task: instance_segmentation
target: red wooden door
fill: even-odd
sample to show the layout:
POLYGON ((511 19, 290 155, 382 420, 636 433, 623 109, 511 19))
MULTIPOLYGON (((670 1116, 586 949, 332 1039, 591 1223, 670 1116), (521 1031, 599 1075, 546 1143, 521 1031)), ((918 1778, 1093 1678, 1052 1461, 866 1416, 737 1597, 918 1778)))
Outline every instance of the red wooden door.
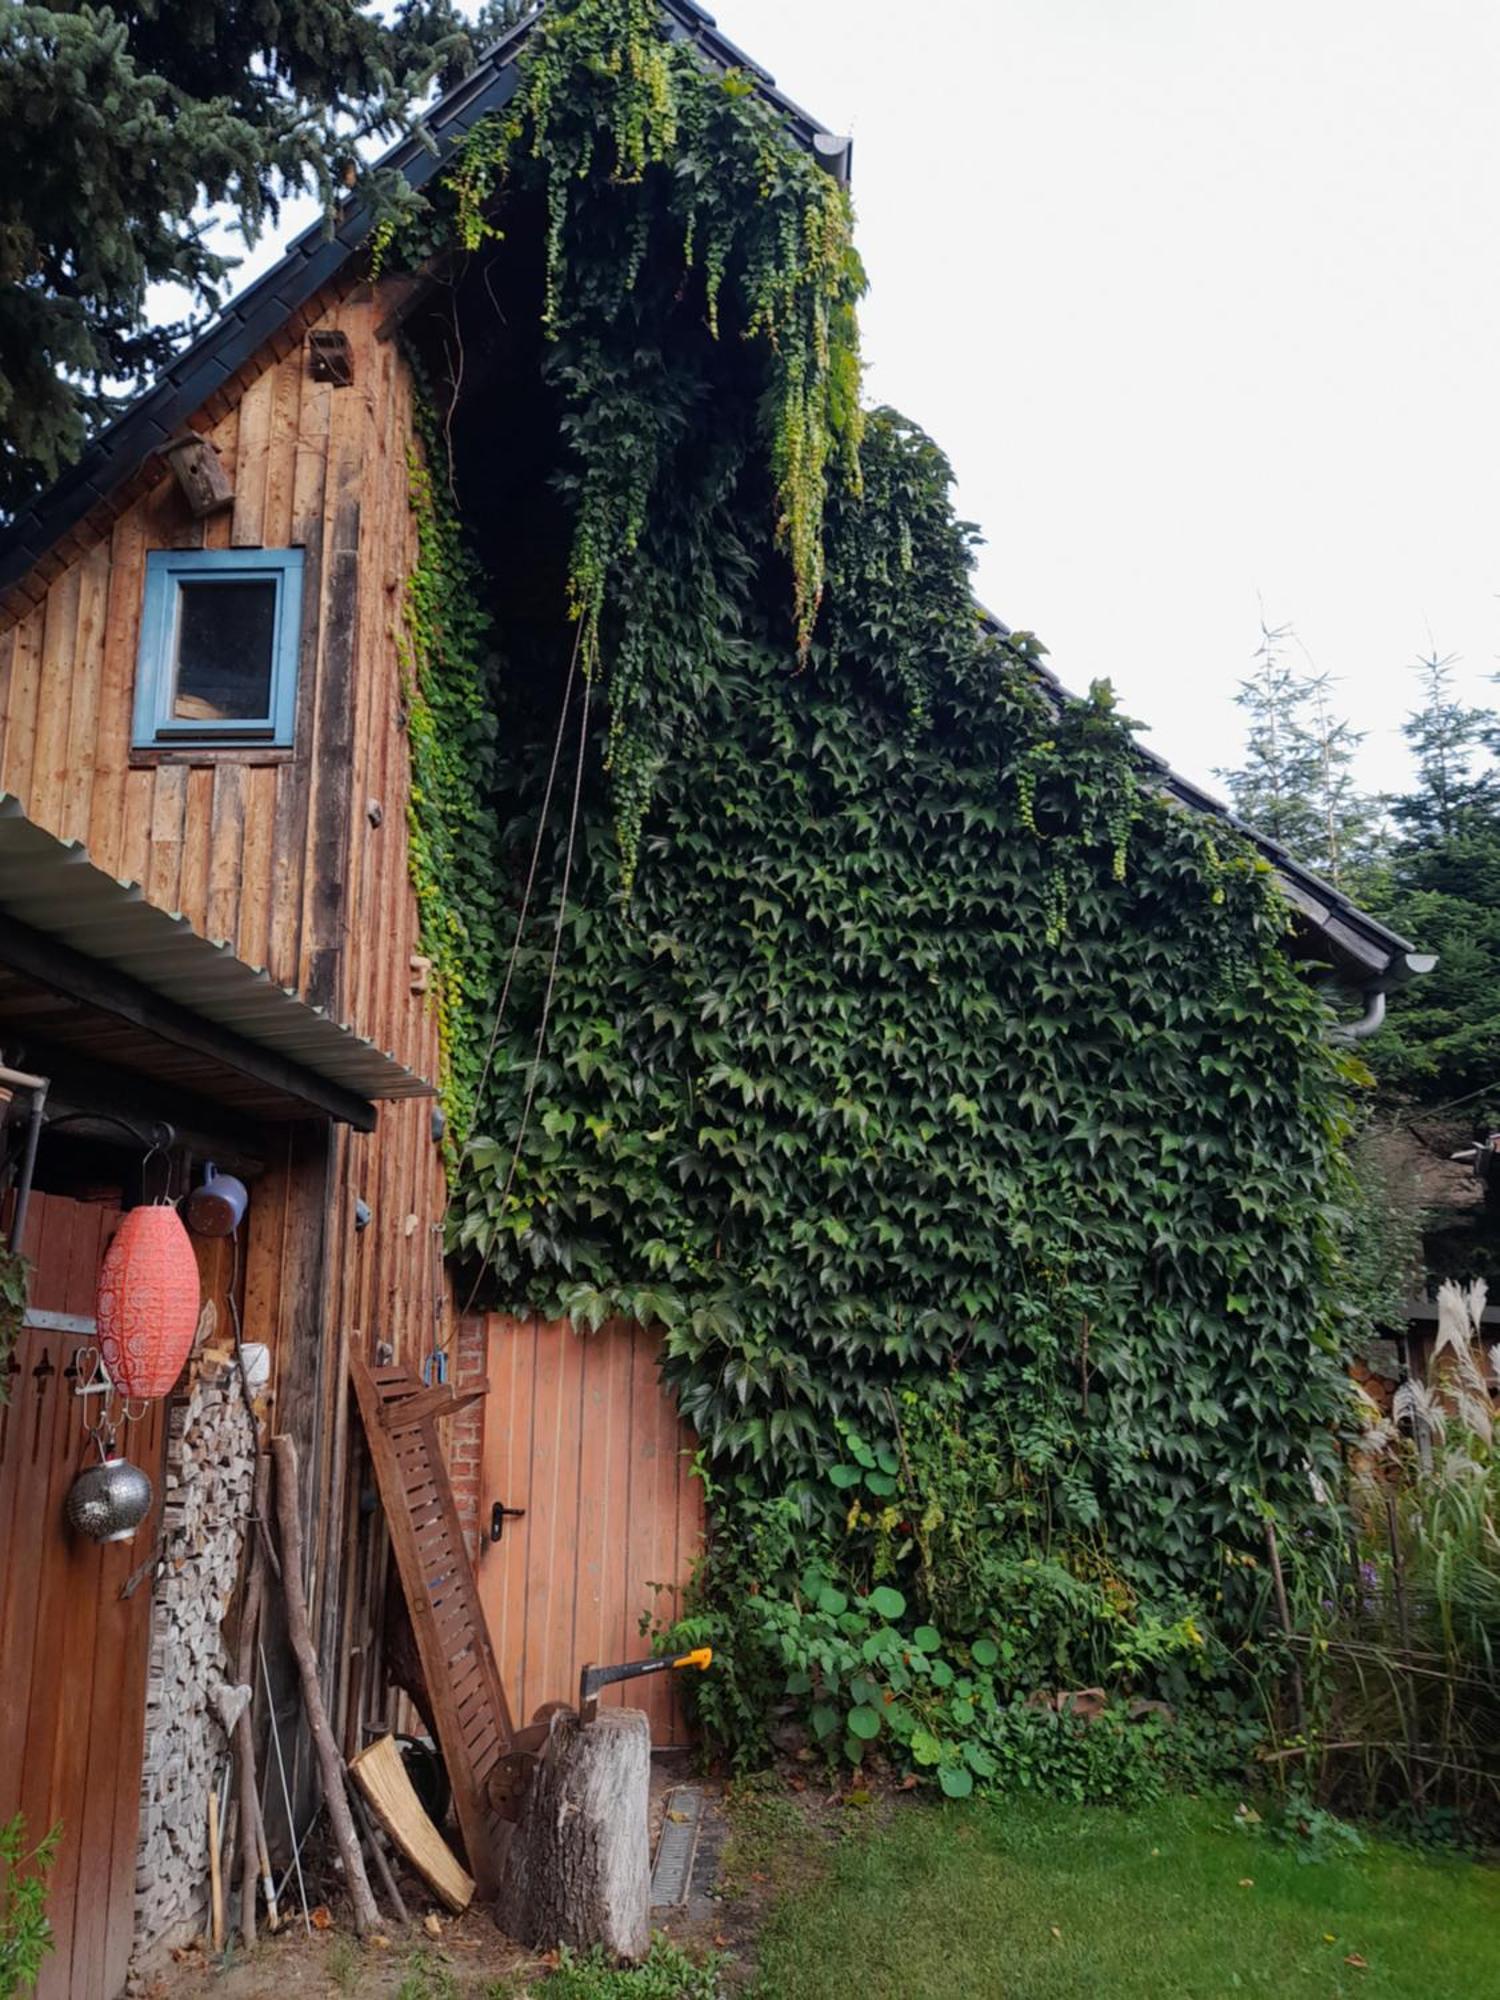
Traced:
MULTIPOLYGON (((97 1545, 75 1535, 66 1527, 62 1507, 74 1474, 88 1461, 76 1360, 88 1337, 68 1326, 44 1325, 25 1330, 11 1360, 9 1403, 0 1412, 0 1823, 21 1811, 33 1841, 59 1825, 61 1837, 47 1904, 55 1940, 37 1988, 41 2000, 113 2000, 125 1983, 131 1944, 151 1596, 149 1573, 127 1598, 121 1591, 156 1544, 164 1407, 157 1401, 121 1442, 123 1450, 153 1478, 158 1504, 131 1542, 97 1545)), ((30 1309, 40 1314, 92 1320, 98 1264, 119 1215, 114 1209, 57 1196, 34 1195, 24 1246, 32 1266, 30 1309)))
MULTIPOLYGON (((492 1316, 488 1323, 488 1383, 480 1505, 479 1592, 503 1684, 518 1725, 546 1701, 576 1702, 580 1668, 647 1658, 653 1648, 639 1630, 643 1613, 666 1622, 674 1615, 703 1539, 703 1489, 689 1471, 695 1442, 658 1377, 658 1339, 631 1325, 608 1325, 596 1334, 578 1334, 566 1323, 519 1322, 492 1316), (506 1519, 499 1543, 486 1539, 493 1504, 525 1508, 525 1519, 506 1519)), ((664 1674, 606 1689, 602 1701, 646 1710, 658 1746, 687 1740, 671 1677, 664 1674)))

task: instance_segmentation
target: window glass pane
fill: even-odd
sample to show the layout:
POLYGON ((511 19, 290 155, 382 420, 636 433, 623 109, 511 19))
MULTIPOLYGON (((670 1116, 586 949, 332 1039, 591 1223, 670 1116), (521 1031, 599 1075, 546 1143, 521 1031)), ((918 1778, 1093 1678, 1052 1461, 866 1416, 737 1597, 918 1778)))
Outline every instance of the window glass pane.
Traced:
POLYGON ((172 716, 185 721, 262 720, 270 713, 277 583, 274 578, 252 580, 181 582, 178 594, 177 654, 172 716))

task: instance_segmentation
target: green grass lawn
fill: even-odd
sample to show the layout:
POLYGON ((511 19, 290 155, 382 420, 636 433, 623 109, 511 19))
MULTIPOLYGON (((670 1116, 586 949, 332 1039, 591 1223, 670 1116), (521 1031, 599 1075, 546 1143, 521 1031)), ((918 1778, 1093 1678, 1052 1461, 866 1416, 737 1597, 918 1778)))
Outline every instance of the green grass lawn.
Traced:
POLYGON ((879 1835, 842 1842, 819 1878, 777 1903, 763 1932, 756 2000, 1104 2000, 1213 2000, 1230 1994, 1325 2000, 1338 1996, 1403 1996, 1403 2000, 1500 2000, 1500 1870, 1370 1841, 1364 1853, 1309 1862, 1285 1846, 1234 1827, 1231 1803, 1176 1801, 1137 1812, 1031 1803, 955 1807, 907 1806, 879 1835))

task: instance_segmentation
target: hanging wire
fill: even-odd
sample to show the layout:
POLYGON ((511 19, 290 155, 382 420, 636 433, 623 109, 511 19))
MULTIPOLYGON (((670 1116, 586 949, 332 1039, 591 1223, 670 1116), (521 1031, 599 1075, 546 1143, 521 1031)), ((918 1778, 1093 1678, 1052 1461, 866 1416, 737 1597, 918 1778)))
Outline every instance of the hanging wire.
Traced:
MULTIPOLYGON (((547 826, 581 648, 582 628, 580 624, 576 633, 561 705, 551 761, 510 956, 475 1093, 476 1106, 481 1098, 491 1070, 494 1055, 515 975, 547 826)), ((587 678, 585 688, 585 717, 587 710, 587 678)))
MULTIPOLYGON (((532 1111, 554 995, 567 911, 588 739, 591 679, 584 675, 578 750, 561 886, 547 981, 522 1110, 521 1119, 497 1211, 502 1216, 510 1197, 532 1111)), ((493 1243, 486 1250, 463 1310, 466 1317, 472 1310, 493 1256, 493 1243)))

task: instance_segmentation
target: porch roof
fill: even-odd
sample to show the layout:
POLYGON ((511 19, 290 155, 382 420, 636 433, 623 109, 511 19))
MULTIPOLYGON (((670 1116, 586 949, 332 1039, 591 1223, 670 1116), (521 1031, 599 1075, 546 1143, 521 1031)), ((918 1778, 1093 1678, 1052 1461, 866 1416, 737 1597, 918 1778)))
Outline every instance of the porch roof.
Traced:
POLYGON ((153 905, 138 885, 120 881, 95 866, 80 843, 60 840, 27 818, 16 798, 0 792, 0 1037, 11 1023, 55 1047, 75 1047, 80 1056, 142 1071, 166 1085, 198 1091, 250 1116, 275 1119, 324 1115, 366 1131, 374 1126, 373 1100, 431 1096, 433 1085, 377 1046, 193 929, 185 918, 153 905))

